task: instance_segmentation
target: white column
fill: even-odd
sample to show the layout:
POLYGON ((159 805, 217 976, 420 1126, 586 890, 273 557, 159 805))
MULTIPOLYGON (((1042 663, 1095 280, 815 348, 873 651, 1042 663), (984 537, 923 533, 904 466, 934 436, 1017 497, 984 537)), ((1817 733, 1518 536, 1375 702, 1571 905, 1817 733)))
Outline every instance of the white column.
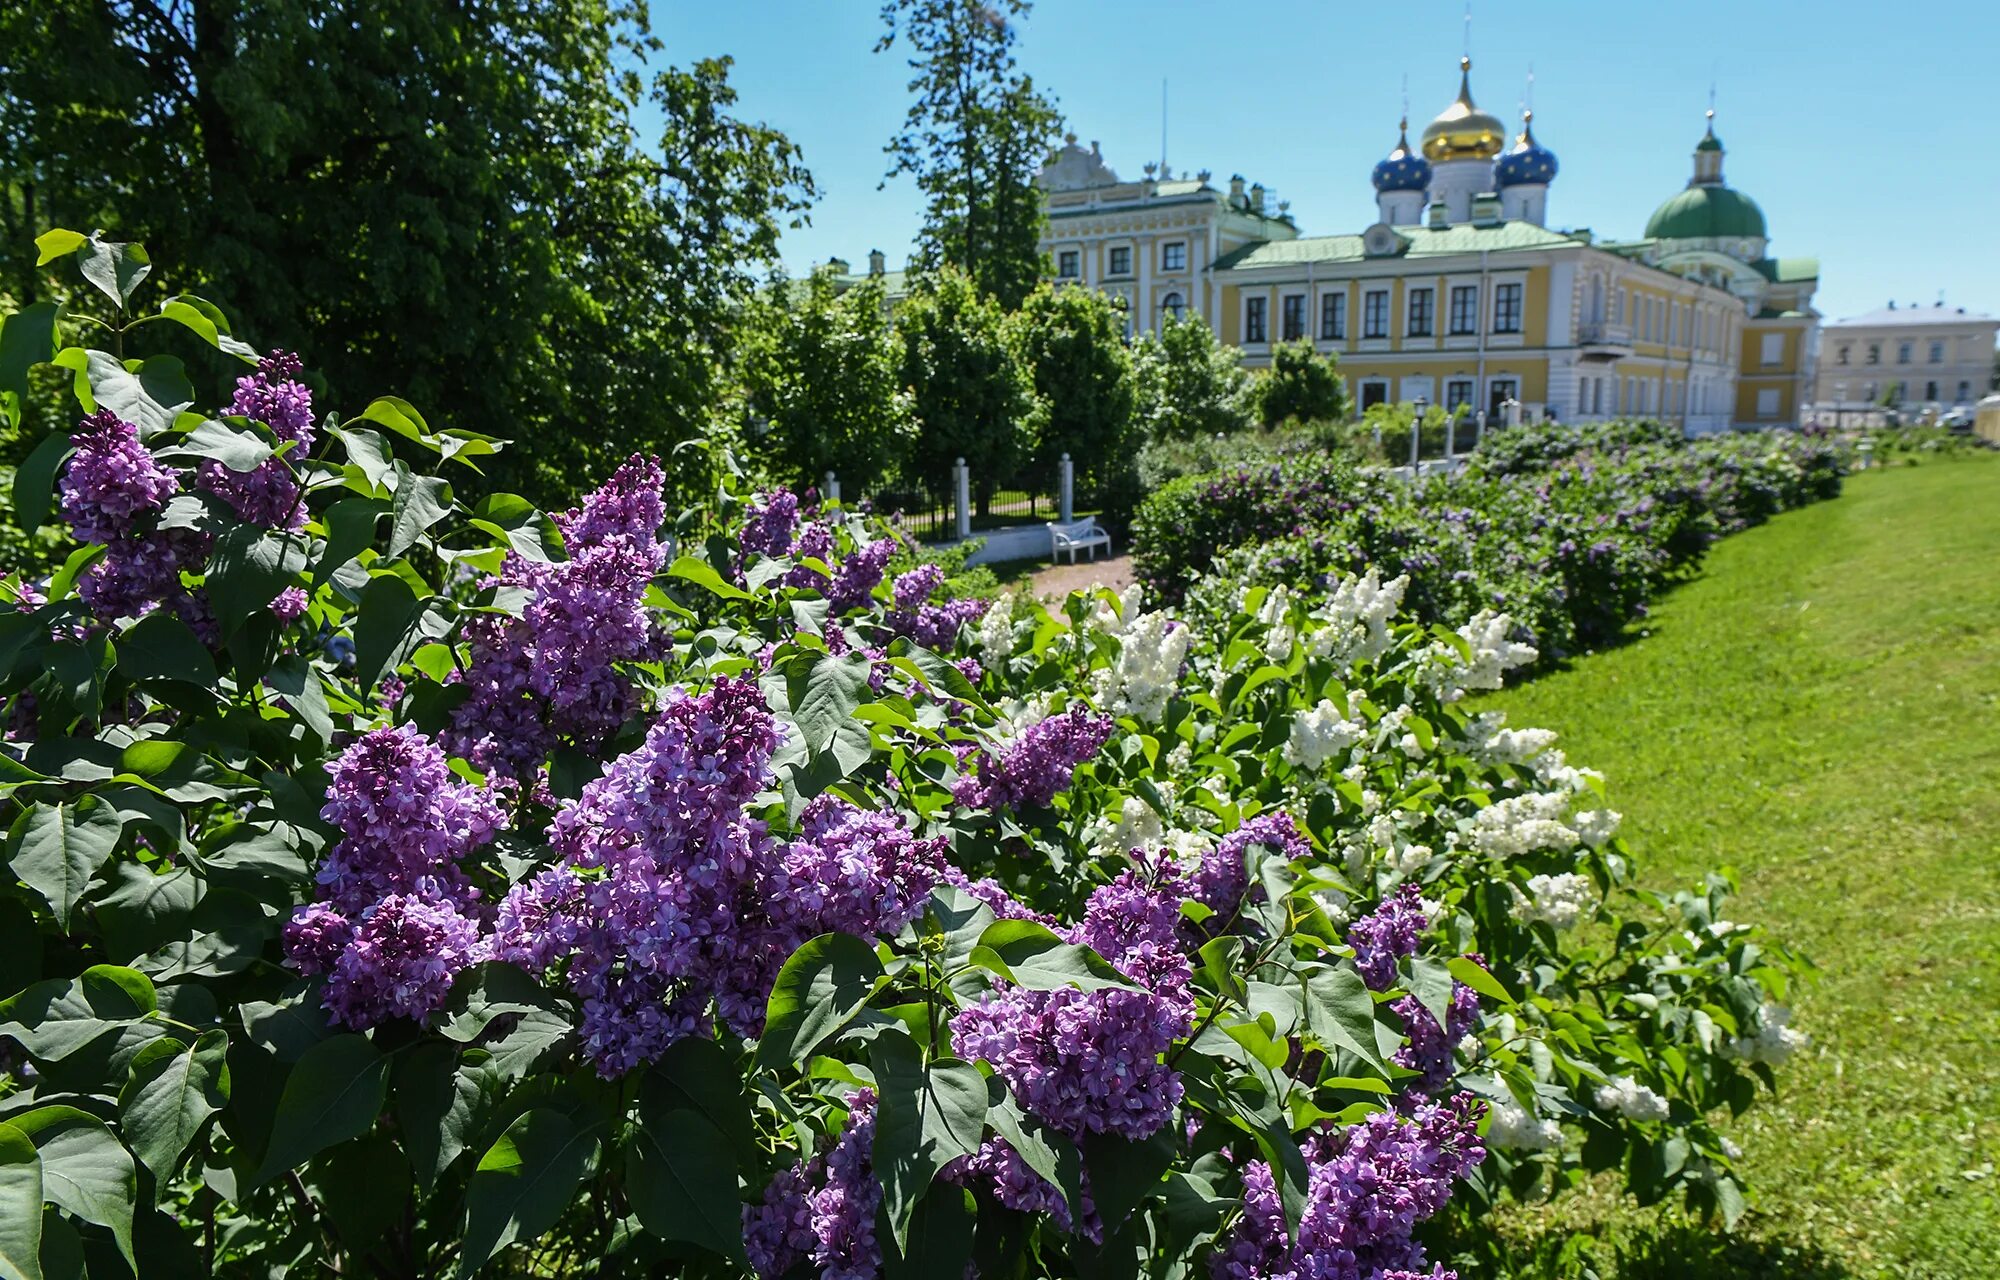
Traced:
POLYGON ((955 533, 960 541, 971 537, 971 517, 969 491, 969 469, 964 458, 958 457, 954 470, 955 533))
POLYGON ((1059 500, 1060 520, 1065 523, 1073 521, 1073 463, 1069 453, 1065 452, 1061 455, 1059 467, 1059 500))
POLYGON ((839 482, 835 472, 830 470, 825 473, 823 489, 823 496, 825 500, 832 502, 838 502, 841 496, 839 482))

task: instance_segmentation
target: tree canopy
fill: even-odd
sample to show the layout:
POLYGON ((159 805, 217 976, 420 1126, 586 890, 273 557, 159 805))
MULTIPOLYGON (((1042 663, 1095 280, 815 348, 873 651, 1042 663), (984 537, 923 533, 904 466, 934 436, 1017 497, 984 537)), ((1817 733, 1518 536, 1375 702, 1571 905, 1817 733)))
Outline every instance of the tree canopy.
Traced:
POLYGON ((981 292, 968 274, 947 266, 934 275, 897 310, 896 321, 902 382, 910 389, 918 433, 911 455, 911 470, 935 491, 947 486, 955 459, 966 458, 982 513, 995 489, 1012 478, 1019 465, 1033 453, 1040 429, 1040 411, 1030 373, 1007 336, 1005 315, 997 301, 981 292))
POLYGON ((0 10, 0 287, 23 301, 35 298, 31 237, 53 223, 105 227, 121 239, 144 240, 163 266, 161 284, 232 298, 241 325, 303 355, 328 389, 348 402, 394 392, 444 423, 509 434, 527 446, 496 458, 497 480, 545 498, 637 447, 662 450, 702 430, 757 266, 773 257, 780 228, 803 213, 813 189, 796 147, 779 131, 735 118, 727 58, 654 71, 645 5, 624 0, 492 0, 474 7, 382 0, 362 15, 337 0, 214 0, 158 5, 141 0, 51 0, 0 10), (662 136, 642 139, 636 122, 647 99, 662 136))
POLYGON ((1032 8, 1028 0, 886 0, 882 12, 886 30, 876 48, 887 51, 900 39, 909 47, 913 99, 903 127, 885 148, 892 161, 884 179, 911 175, 926 198, 926 214, 918 245, 917 266, 926 272, 948 265, 968 272, 982 291, 996 296, 1007 310, 1017 308, 1045 273, 1038 242, 1042 218, 1041 196, 1032 181, 1060 132, 1062 120, 1052 101, 1035 89, 1032 78, 1017 71, 1014 55, 1015 23, 1032 8))

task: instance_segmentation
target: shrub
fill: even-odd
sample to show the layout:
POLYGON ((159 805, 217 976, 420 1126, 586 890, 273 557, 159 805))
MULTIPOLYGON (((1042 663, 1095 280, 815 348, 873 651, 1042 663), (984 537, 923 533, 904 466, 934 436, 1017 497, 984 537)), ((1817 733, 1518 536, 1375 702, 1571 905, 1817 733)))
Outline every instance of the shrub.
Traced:
MULTIPOLYGON (((1185 617, 1142 612, 1136 595, 1072 594, 1061 610, 943 598, 940 564, 893 576, 881 527, 778 491, 749 498, 723 466, 713 502, 667 519, 657 464, 635 457, 569 512, 545 514, 505 494, 465 508, 444 476, 502 445, 430 427, 400 400, 322 416, 285 355, 259 359, 216 415, 162 404, 178 366, 85 354, 80 429, 51 431, 23 515, 39 525, 50 487, 80 544, 48 581, 6 580, 0 622, 11 882, 0 1032, 12 1045, 0 1133, 10 1268, 121 1254, 136 1270, 469 1276, 503 1253, 509 1274, 953 1276, 1115 1270, 1277 1275, 1309 1256, 1421 1271, 1418 1221, 1620 1168, 1634 1193, 1734 1219, 1744 1196, 1713 1114, 1745 1107, 1791 1049, 1785 950, 1722 916, 1726 879, 1669 900, 1638 893, 1599 780, 1534 733, 1457 705, 1532 656, 1491 613, 1454 632, 1397 621, 1402 581, 1347 580, 1314 608, 1286 592, 1202 582, 1185 617)), ((160 313, 247 357, 217 307, 180 297, 160 313)))
POLYGON ((1259 419, 1267 429, 1289 422, 1344 422, 1352 411, 1345 381, 1338 372, 1338 357, 1330 354, 1322 356, 1308 338, 1273 346, 1269 371, 1257 379, 1255 393, 1259 419))
POLYGON ((1145 434, 1153 439, 1185 439, 1234 434, 1249 427, 1254 406, 1251 376, 1242 368, 1240 352, 1219 342, 1203 318, 1192 314, 1184 318, 1164 317, 1158 331, 1137 339, 1134 357, 1137 420, 1145 434))

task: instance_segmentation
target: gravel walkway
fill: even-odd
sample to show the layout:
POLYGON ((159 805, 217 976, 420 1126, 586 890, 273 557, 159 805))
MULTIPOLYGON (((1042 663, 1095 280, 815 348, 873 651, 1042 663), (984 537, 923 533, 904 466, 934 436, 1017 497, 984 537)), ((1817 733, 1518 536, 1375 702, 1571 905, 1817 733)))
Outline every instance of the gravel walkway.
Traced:
POLYGON ((1045 600, 1060 600, 1071 591, 1099 584, 1119 591, 1134 582, 1133 569, 1129 553, 1073 564, 1061 563, 1036 571, 1030 579, 1035 594, 1045 600))

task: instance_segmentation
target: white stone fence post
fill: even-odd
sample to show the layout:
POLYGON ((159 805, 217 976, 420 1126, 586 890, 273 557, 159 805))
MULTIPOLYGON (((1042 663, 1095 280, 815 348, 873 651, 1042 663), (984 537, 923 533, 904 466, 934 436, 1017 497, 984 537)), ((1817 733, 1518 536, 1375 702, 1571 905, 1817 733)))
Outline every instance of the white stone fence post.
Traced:
POLYGON ((1069 452, 1064 452, 1061 456, 1059 466, 1059 518, 1062 523, 1070 523, 1074 517, 1074 467, 1069 452))
POLYGON ((835 472, 830 470, 825 473, 824 479, 823 494, 824 500, 831 502, 839 502, 841 497, 840 483, 835 472))
POLYGON ((969 469, 964 458, 960 456, 955 463, 954 472, 955 535, 958 540, 969 539, 972 533, 969 488, 969 469))

